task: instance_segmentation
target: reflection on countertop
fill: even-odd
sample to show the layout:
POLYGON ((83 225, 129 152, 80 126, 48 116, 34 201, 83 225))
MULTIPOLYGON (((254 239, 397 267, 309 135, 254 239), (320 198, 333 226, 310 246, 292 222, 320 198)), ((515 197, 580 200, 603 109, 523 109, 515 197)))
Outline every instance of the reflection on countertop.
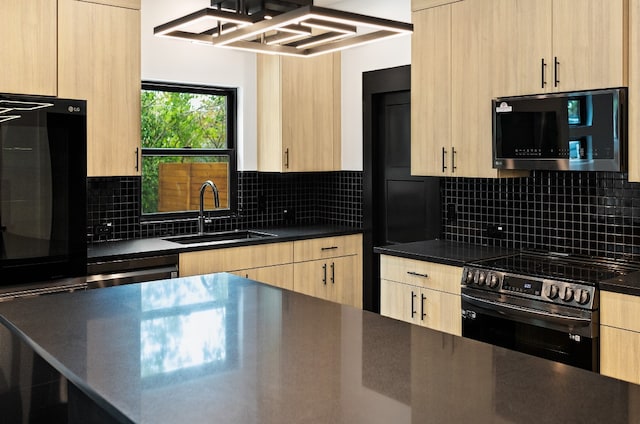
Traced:
POLYGON ((380 423, 457 422, 526 423, 631 423, 640 420, 636 406, 640 400, 639 387, 583 370, 401 322, 364 311, 264 285, 227 274, 214 274, 12 301, 0 305, 1 321, 89 397, 95 405, 120 420, 143 423, 208 422, 259 423, 380 423))

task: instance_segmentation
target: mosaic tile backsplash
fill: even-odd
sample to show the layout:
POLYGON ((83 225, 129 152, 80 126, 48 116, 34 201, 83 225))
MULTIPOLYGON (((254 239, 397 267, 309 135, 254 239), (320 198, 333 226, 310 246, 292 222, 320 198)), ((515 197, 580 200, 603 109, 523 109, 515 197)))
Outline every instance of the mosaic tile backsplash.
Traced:
POLYGON ((442 211, 444 238, 450 240, 518 249, 528 248, 573 254, 618 258, 640 257, 640 183, 628 183, 626 173, 586 172, 551 172, 533 171, 530 177, 511 179, 489 179, 445 178, 441 184, 443 207, 442 211))
MULTIPOLYGON (((289 224, 335 224, 358 228, 362 227, 362 172, 352 171, 286 174, 250 172, 239 172, 238 181, 238 213, 234 216, 215 219, 206 230, 219 231, 235 229, 260 228, 289 224)), ((109 178, 89 178, 88 191, 88 241, 93 243, 108 240, 121 240, 193 233, 197 231, 197 219, 146 222, 140 219, 140 201, 141 179, 137 177, 113 177, 109 178), (104 230, 105 223, 112 223, 108 232, 104 230)))

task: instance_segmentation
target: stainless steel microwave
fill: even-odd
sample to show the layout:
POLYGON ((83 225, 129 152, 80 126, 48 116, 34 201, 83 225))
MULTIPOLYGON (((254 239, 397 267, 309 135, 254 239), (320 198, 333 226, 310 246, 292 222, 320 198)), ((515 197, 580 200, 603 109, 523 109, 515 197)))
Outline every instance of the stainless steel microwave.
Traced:
POLYGON ((493 167, 497 169, 533 170, 596 171, 626 171, 627 149, 627 88, 615 88, 599 90, 514 97, 497 98, 492 101, 493 121, 493 167))

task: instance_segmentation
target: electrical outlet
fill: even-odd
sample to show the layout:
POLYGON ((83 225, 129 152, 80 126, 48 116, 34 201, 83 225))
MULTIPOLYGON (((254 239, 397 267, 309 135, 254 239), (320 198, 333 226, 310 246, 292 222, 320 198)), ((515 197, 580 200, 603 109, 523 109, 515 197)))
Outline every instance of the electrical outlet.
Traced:
POLYGON ((504 225, 495 224, 491 224, 487 225, 487 237, 492 238, 500 239, 504 239, 506 235, 506 229, 504 225))
POLYGON ((113 225, 110 221, 105 223, 94 226, 94 233, 99 236, 106 235, 111 235, 113 232, 113 225))

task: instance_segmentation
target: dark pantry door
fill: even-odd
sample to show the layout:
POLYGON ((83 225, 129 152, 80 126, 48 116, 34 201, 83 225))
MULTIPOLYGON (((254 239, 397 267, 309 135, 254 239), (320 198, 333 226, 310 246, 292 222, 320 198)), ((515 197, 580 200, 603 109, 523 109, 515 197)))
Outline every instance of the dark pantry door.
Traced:
POLYGON ((363 151, 364 155, 363 172, 363 308, 379 313, 380 292, 379 273, 379 256, 373 253, 373 247, 435 238, 441 236, 440 199, 440 179, 435 177, 413 177, 410 172, 411 138, 410 92, 411 88, 411 65, 363 72, 363 151))
POLYGON ((373 123, 374 165, 374 189, 373 198, 375 211, 373 231, 375 245, 385 245, 423 240, 440 236, 440 185, 439 178, 411 176, 411 134, 410 91, 382 93, 374 97, 373 123))

